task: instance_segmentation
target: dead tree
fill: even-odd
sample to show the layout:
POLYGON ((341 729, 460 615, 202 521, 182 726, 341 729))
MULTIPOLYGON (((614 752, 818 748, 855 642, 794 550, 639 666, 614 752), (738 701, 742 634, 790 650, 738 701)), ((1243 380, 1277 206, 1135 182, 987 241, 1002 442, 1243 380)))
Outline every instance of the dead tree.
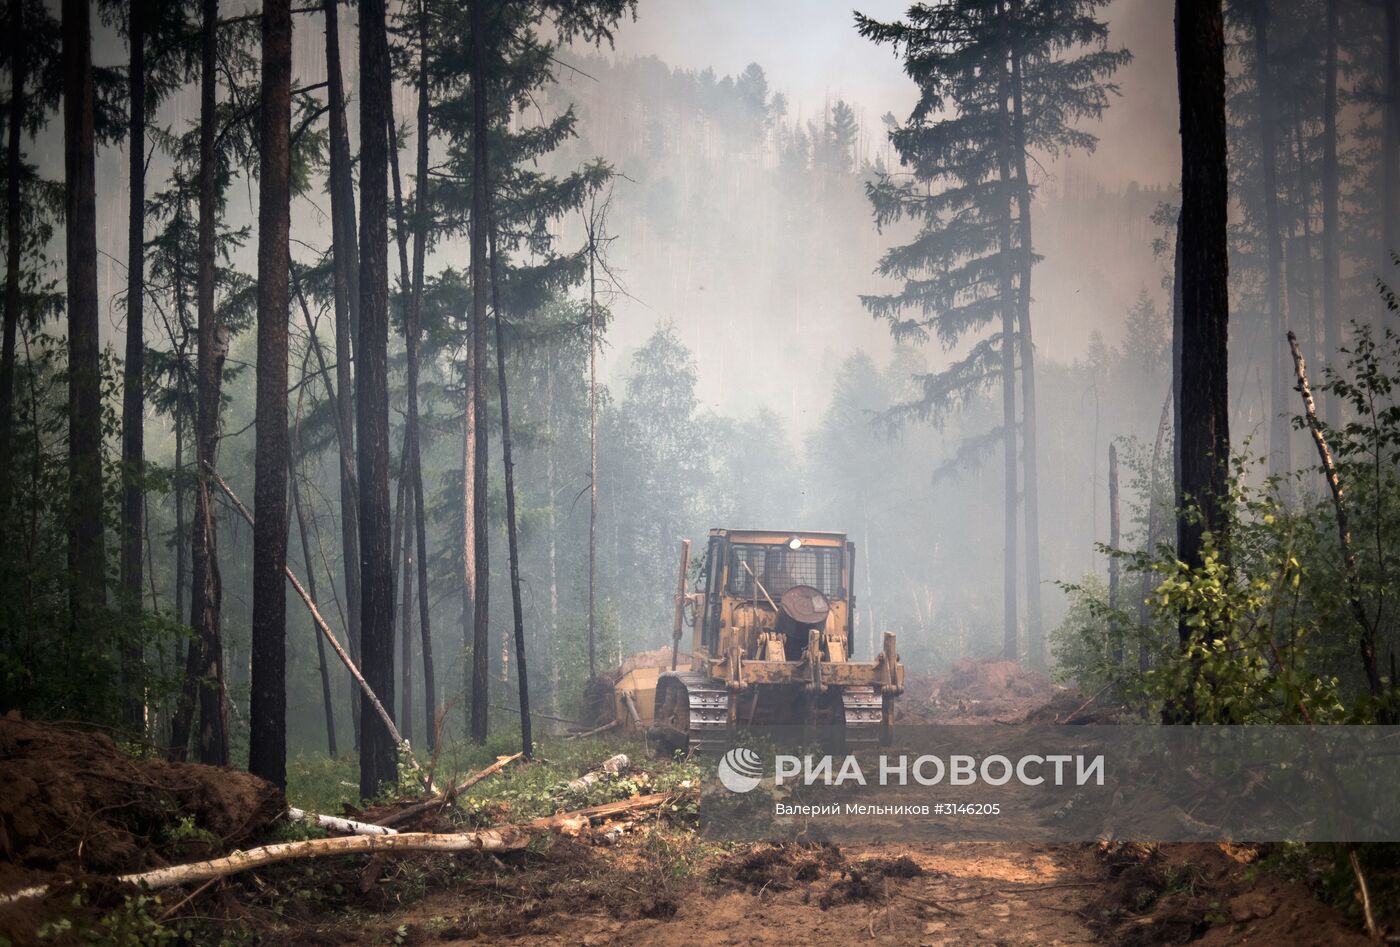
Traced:
POLYGON ((1358 646, 1370 693, 1378 697, 1383 689, 1376 659, 1377 624, 1371 620, 1362 598, 1359 570, 1353 547, 1343 484, 1317 414, 1315 402, 1306 372, 1306 366, 1295 335, 1290 331, 1287 335, 1297 382, 1295 388, 1302 398, 1307 425, 1318 452, 1322 469, 1332 497, 1340 547, 1342 553, 1348 603, 1358 627, 1358 646))

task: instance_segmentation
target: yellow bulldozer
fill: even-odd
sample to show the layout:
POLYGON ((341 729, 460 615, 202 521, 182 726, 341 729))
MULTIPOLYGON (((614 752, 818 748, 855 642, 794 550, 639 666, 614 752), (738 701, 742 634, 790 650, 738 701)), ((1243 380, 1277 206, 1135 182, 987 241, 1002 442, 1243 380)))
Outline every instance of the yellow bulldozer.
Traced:
POLYGON ((723 752, 741 726, 799 725, 839 737, 849 749, 890 742, 894 700, 903 691, 904 669, 899 662, 894 633, 883 634, 882 650, 867 661, 854 660, 855 547, 842 533, 745 529, 712 529, 703 563, 701 589, 687 590, 691 543, 683 541, 669 668, 633 666, 614 685, 615 719, 627 729, 644 731, 669 751, 723 752), (695 628, 689 658, 683 662, 679 644, 686 622, 695 628))

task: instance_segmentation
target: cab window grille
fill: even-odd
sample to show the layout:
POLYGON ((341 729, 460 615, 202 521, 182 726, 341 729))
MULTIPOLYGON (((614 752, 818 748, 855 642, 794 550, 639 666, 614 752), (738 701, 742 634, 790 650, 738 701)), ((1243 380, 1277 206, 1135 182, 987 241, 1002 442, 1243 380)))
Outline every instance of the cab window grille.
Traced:
POLYGON ((731 548, 730 593, 750 597, 754 595, 753 579, 745 565, 757 575, 764 588, 776 600, 795 585, 815 587, 830 599, 843 598, 841 583, 842 551, 838 548, 808 546, 793 551, 785 545, 766 546, 750 544, 736 544, 731 548))

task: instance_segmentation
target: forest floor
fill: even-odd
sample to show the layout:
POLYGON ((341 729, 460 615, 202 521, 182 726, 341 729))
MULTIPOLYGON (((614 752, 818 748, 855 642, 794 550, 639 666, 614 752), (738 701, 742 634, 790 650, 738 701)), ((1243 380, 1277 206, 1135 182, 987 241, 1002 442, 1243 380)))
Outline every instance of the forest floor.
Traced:
MULTIPOLYGON (((131 759, 103 737, 0 719, 0 894, 40 882, 55 886, 47 898, 0 906, 0 944, 153 943, 453 944, 509 941, 545 944, 791 944, 795 941, 920 944, 1294 944, 1367 944, 1355 921, 1314 896, 1319 887, 1296 863, 1283 872, 1278 852, 1245 846, 927 842, 837 847, 821 843, 716 843, 697 836, 689 806, 576 836, 548 835, 524 850, 497 855, 365 857, 287 863, 208 884, 147 895, 111 880, 114 873, 195 859, 255 842, 307 836, 272 818, 281 802, 258 781, 203 767, 131 759)), ((644 758, 640 747, 599 740, 550 744, 545 761, 507 769, 461 802, 449 828, 517 821, 558 808, 692 786, 698 767, 644 758), (634 757, 627 774, 572 795, 561 784, 622 747, 634 757)), ((937 679, 912 680, 903 702, 907 719, 931 723, 1051 721, 1103 714, 1078 696, 1008 662, 961 662, 937 679)))

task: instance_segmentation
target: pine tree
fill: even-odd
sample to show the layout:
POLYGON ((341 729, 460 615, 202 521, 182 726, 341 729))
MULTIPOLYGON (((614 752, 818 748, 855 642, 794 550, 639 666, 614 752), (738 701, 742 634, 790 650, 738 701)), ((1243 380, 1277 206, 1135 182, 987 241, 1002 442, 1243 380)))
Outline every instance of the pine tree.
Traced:
MULTIPOLYGON (((390 78, 384 4, 379 0, 363 0, 360 6, 360 69, 361 187, 359 261, 360 325, 353 345, 357 362, 356 394, 359 507, 359 538, 361 545, 361 669, 368 684, 391 714, 394 702, 393 607, 394 603, 389 494, 389 432, 387 370, 388 312, 388 135, 390 78)), ((361 703, 360 792, 368 799, 397 777, 397 748, 385 725, 366 700, 361 703)))
POLYGON ((871 313, 888 321, 897 338, 924 339, 932 332, 949 351, 999 321, 999 330, 984 336, 947 370, 924 376, 922 395, 897 413, 937 422, 999 382, 1003 425, 967 446, 971 455, 999 440, 1004 461, 1004 653, 1014 660, 1020 653, 1017 616, 1018 460, 1024 471, 1029 658, 1041 662, 1039 535, 1034 357, 1031 335, 1031 273, 1035 258, 1031 237, 1032 189, 1027 172, 1028 154, 1094 147, 1095 137, 1075 127, 1076 120, 1101 114, 1115 88, 1107 80, 1130 54, 1107 48, 1107 28, 1092 17, 1099 0, 1059 3, 1016 0, 960 0, 943 6, 915 5, 902 22, 882 23, 857 14, 857 27, 865 37, 901 50, 907 72, 919 85, 922 96, 906 124, 893 127, 889 137, 914 181, 886 171, 867 187, 877 226, 884 227, 906 216, 921 225, 917 240, 882 257, 879 272, 905 281, 903 292, 863 298, 871 313), (1017 419, 1015 374, 1019 355, 1023 418, 1017 419))
POLYGON ((287 387, 288 383, 289 249, 291 178, 290 146, 292 18, 290 0, 267 0, 262 11, 262 84, 260 128, 255 494, 256 521, 254 529, 249 771, 284 789, 286 784, 286 569, 288 526, 287 482, 289 463, 287 387))
POLYGON ((464 425, 464 547, 463 626, 471 643, 470 730, 473 740, 485 741, 488 723, 489 557, 487 448, 489 391, 488 248, 493 235, 488 219, 495 208, 495 233, 503 256, 520 246, 547 257, 542 264, 526 269, 522 289, 506 288, 517 281, 507 263, 501 262, 504 308, 511 312, 523 311, 515 300, 527 300, 526 310, 540 304, 542 288, 560 285, 560 273, 572 274, 564 282, 582 279, 585 252, 562 258, 549 255, 551 239, 542 224, 580 207, 589 188, 598 186, 599 175, 578 172, 558 180, 537 170, 532 163, 572 134, 575 120, 572 109, 536 128, 512 129, 507 121, 515 109, 528 103, 531 91, 553 82, 555 44, 577 38, 592 43, 610 40, 613 24, 636 5, 632 0, 589 0, 583 3, 534 3, 472 2, 467 11, 445 4, 436 17, 434 86, 442 90, 435 112, 436 125, 445 133, 448 160, 439 194, 442 227, 449 232, 468 230, 471 248, 471 292, 470 347, 465 365, 469 386, 464 425), (539 27, 548 18, 557 35, 553 43, 542 38, 539 27))
POLYGON ((877 268, 880 275, 905 280, 901 292, 861 298, 873 315, 888 321, 896 339, 924 340, 932 332, 949 351, 995 323, 998 329, 975 343, 964 357, 942 372, 923 376, 921 399, 904 406, 903 413, 939 423, 947 412, 998 384, 1002 409, 1002 426, 984 435, 985 442, 1000 441, 1004 458, 1003 654, 1014 661, 1019 655, 1017 608, 1018 470, 1015 374, 1017 300, 1013 283, 1017 251, 1012 242, 1011 116, 1007 9, 1002 1, 966 0, 946 6, 916 5, 909 10, 907 22, 882 23, 857 15, 857 27, 863 36, 901 51, 909 74, 919 85, 921 98, 906 123, 890 132, 890 139, 914 179, 885 174, 867 186, 877 226, 882 228, 907 217, 921 226, 913 243, 887 251, 877 268))

